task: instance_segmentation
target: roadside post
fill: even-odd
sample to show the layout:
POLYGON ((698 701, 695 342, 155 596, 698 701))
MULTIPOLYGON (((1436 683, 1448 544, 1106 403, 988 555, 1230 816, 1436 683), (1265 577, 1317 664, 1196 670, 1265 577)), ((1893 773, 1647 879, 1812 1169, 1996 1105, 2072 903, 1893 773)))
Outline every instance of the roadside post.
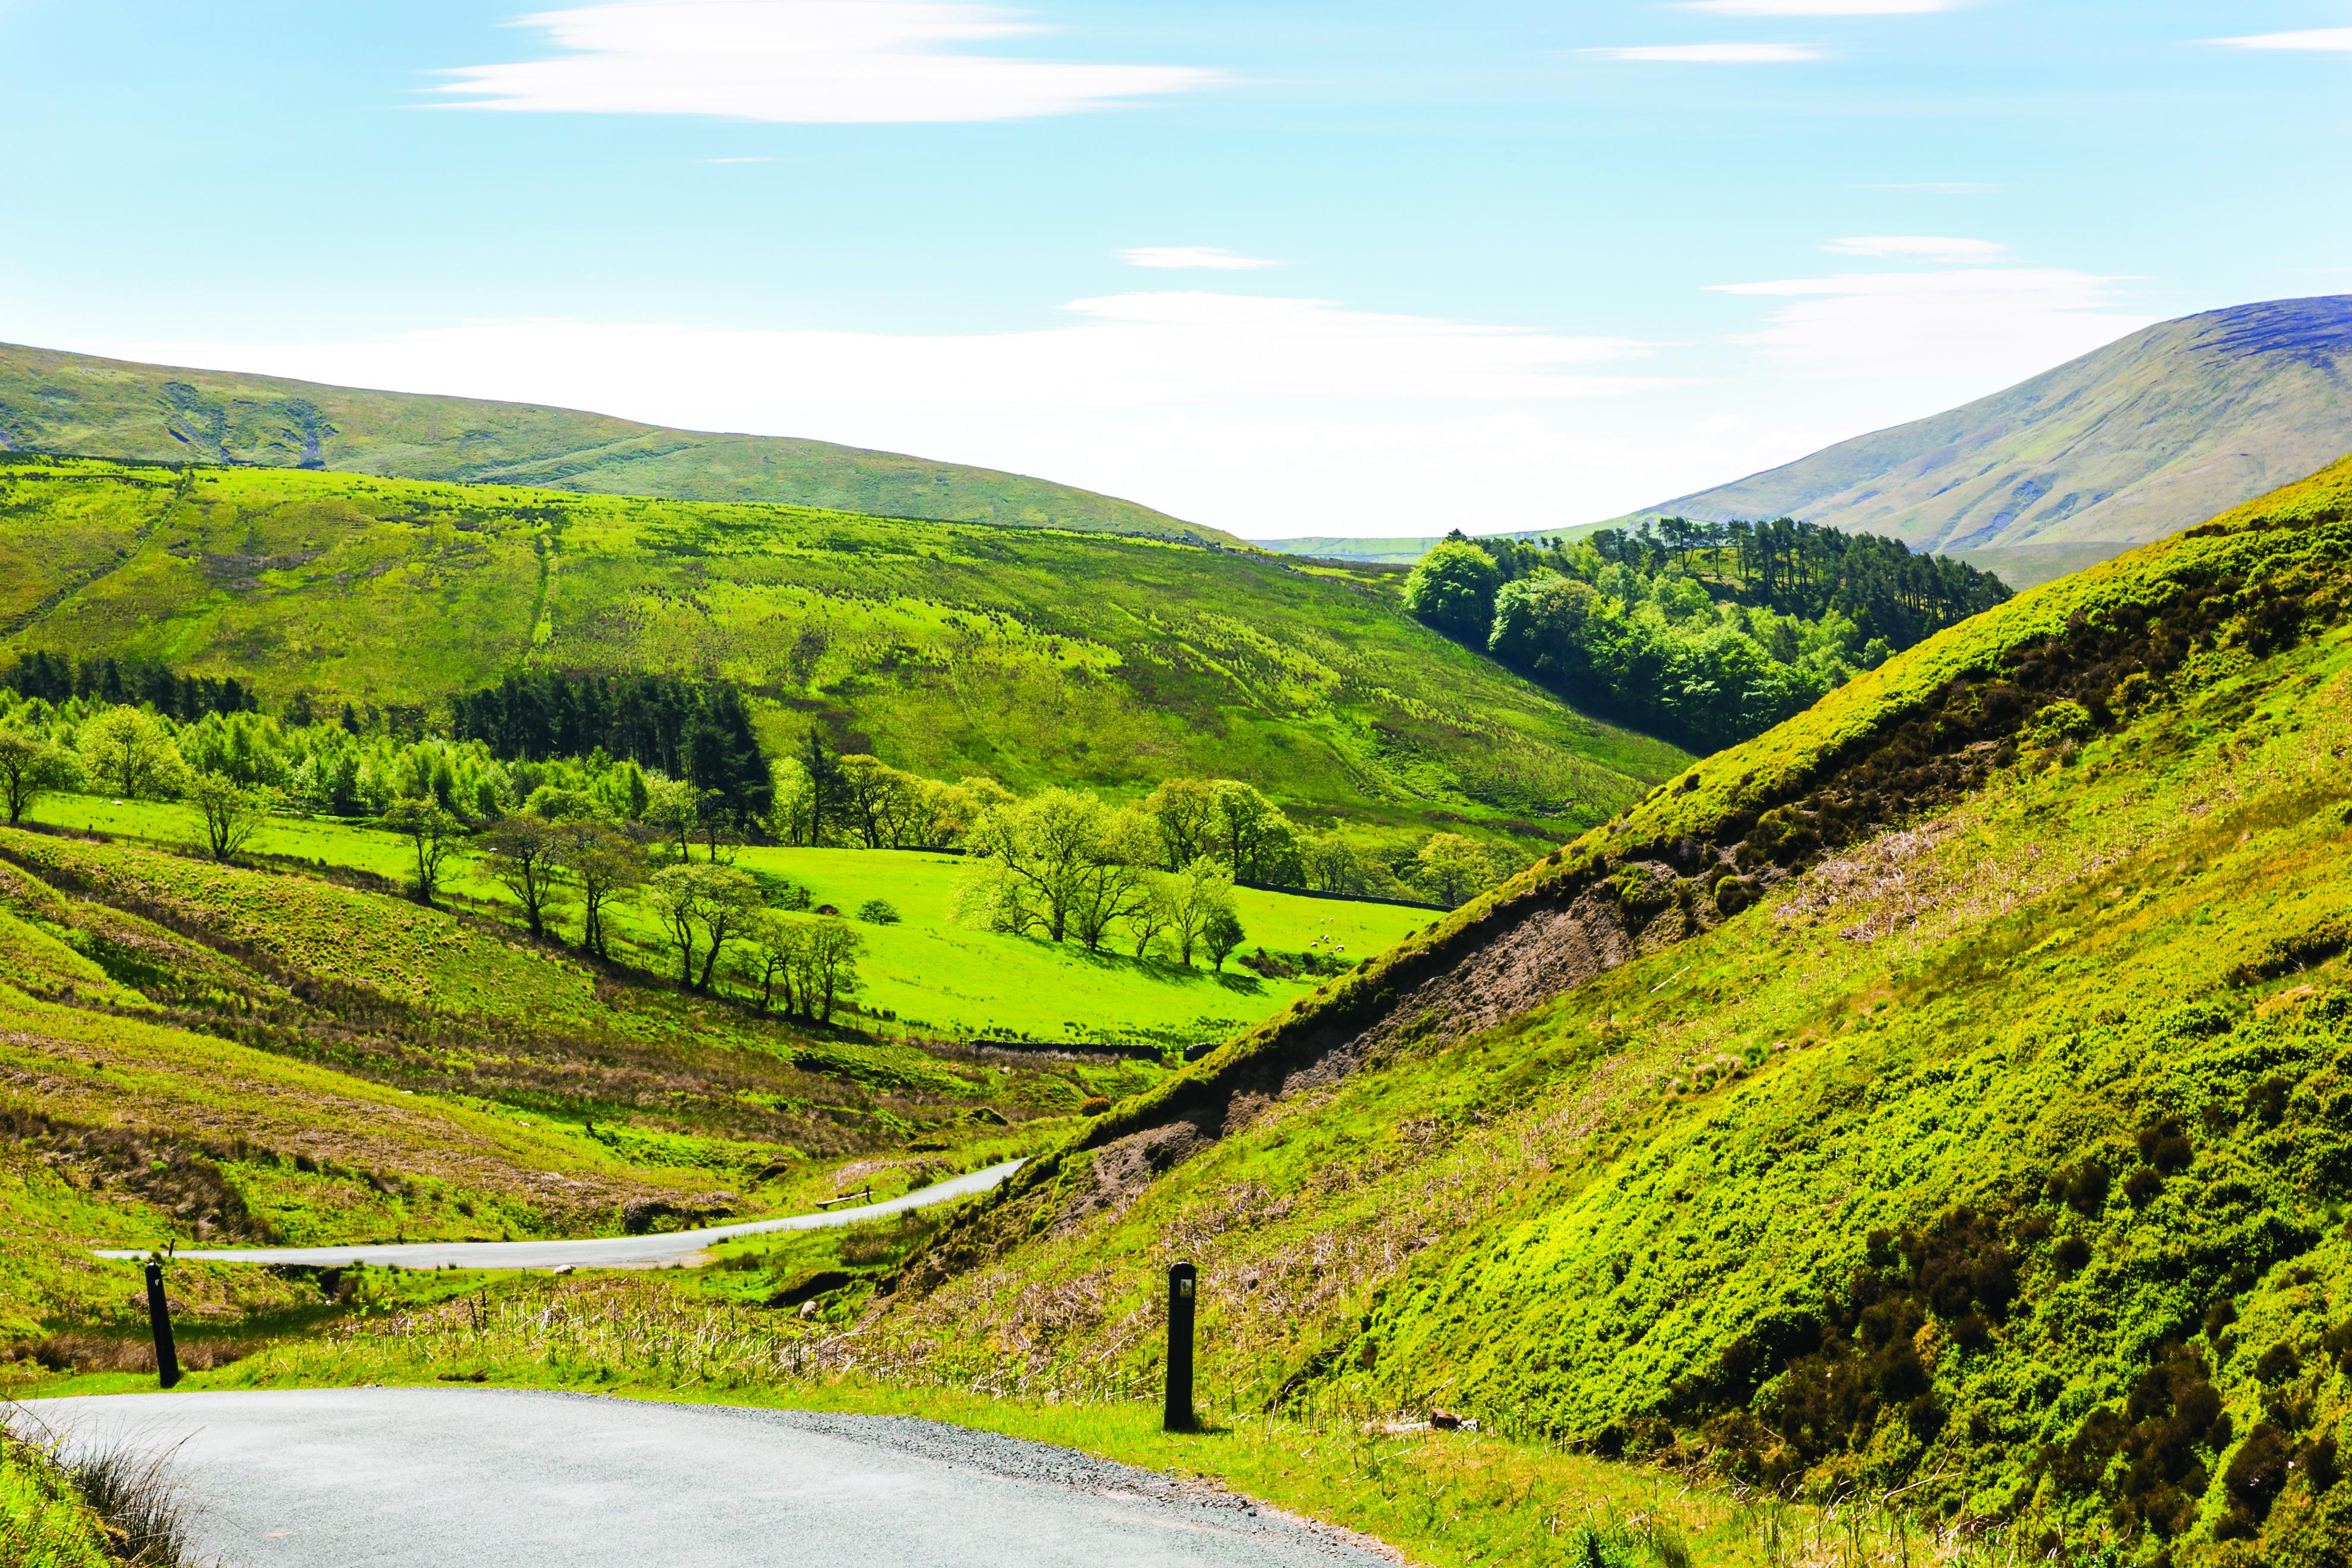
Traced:
POLYGON ((1192 1397, 1194 1323, 1197 1270, 1190 1262, 1178 1262, 1169 1271, 1167 1376, 1163 1429, 1172 1432, 1190 1432, 1196 1428, 1192 1397))
POLYGON ((181 1378, 160 1259, 152 1258, 145 1264, 145 1277, 157 1371, 161 1386, 167 1390, 173 1388, 181 1378))

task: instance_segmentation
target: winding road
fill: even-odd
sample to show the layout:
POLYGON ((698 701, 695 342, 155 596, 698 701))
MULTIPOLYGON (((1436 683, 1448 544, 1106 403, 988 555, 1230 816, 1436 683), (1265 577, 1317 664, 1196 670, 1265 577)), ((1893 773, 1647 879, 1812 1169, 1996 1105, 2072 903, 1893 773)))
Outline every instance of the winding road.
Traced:
POLYGON ((1062 1449, 914 1419, 628 1402, 605 1396, 480 1389, 361 1389, 141 1394, 33 1401, 0 1410, 21 1436, 52 1435, 68 1450, 120 1445, 173 1453, 172 1464, 194 1510, 197 1555, 232 1568, 1390 1568, 1398 1561, 1367 1542, 1265 1510, 1244 1499, 1062 1449))
MULTIPOLYGON (((647 1268, 688 1259, 718 1242, 764 1233, 824 1228, 875 1219, 985 1192, 1000 1184, 1024 1163, 1016 1159, 928 1186, 890 1200, 852 1208, 759 1220, 666 1234, 529 1242, 449 1242, 332 1247, 180 1250, 178 1258, 261 1265, 344 1267, 353 1264, 409 1268, 521 1269, 559 1268, 647 1268)), ((139 1250, 100 1250, 96 1256, 108 1258, 141 1258, 149 1255, 139 1250)))

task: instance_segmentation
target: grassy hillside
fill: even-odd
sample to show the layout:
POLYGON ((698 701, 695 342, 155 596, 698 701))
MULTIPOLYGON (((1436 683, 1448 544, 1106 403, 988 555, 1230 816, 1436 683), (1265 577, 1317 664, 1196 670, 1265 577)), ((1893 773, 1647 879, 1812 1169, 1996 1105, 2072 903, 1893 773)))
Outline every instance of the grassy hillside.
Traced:
MULTIPOLYGON (((1261 946, 1293 962, 1308 950, 1354 960, 1371 956, 1435 917, 1428 909, 1299 896, 1246 888, 1234 890, 1247 945, 1220 973, 1130 956, 978 928, 958 917, 958 896, 971 862, 934 852, 757 847, 740 850, 736 864, 797 881, 820 903, 854 912, 873 898, 891 902, 901 918, 896 925, 860 924, 861 1028, 923 1038, 1129 1042, 1184 1047, 1240 1032, 1314 989, 1312 976, 1253 973, 1239 961, 1261 946)), ((409 874, 410 847, 387 831, 331 819, 271 817, 249 845, 250 854, 272 861, 357 872, 395 889, 409 874)), ((203 841, 197 809, 179 802, 121 802, 96 796, 59 795, 41 801, 28 821, 182 849, 203 841)), ((625 903, 613 913, 616 957, 648 973, 667 973, 674 963, 651 916, 625 903)), ((512 893, 470 860, 446 884, 446 894, 475 910, 520 922, 512 893)))
POLYGON ((1410 620, 1387 595, 1238 552, 1138 540, 762 507, 639 500, 304 473, 23 458, 0 460, 0 617, 15 648, 140 657, 200 673, 241 673, 275 704, 309 691, 328 713, 341 701, 425 710, 520 667, 718 676, 764 699, 772 740, 786 746, 813 721, 838 745, 935 778, 989 773, 1023 790, 1055 783, 1133 790, 1181 773, 1246 778, 1306 816, 1414 826, 1455 816, 1540 839, 1606 816, 1684 760, 1673 748, 1591 721, 1410 620))
POLYGON ((2115 1542, 2125 1563, 2334 1563, 2352 1521, 2339 1428, 2352 1413, 2352 1250, 2344 1224, 2352 1189, 2341 1076, 2352 1060, 2352 463, 2186 534, 2019 599, 1921 646, 1766 736, 1707 761, 1615 823, 1166 1086, 1118 1107, 915 1262, 889 1325, 931 1374, 1083 1389, 1150 1369, 1161 1268, 1177 1256, 1203 1266, 1207 1376, 1245 1405, 1454 1406, 1497 1426, 1769 1486, 1896 1490, 1926 1518, 1993 1531, 2032 1553, 2115 1542))
MULTIPOLYGON (((978 1064, 895 1043, 793 1030, 719 997, 686 997, 624 966, 594 970, 499 921, 429 908, 293 869, 224 866, 154 848, 0 828, 0 1335, 28 1333, 37 1319, 111 1325, 134 1300, 122 1268, 89 1258, 88 1247, 221 1239, 314 1242, 601 1233, 673 1213, 788 1212, 832 1191, 844 1160, 887 1194, 998 1157, 1096 1094, 1132 1092, 1160 1073, 1150 1063, 978 1064)), ((285 1303, 292 1286, 269 1277, 193 1267, 173 1290, 222 1320, 285 1303)))
POLYGON ((0 343, 0 451, 308 469, 699 500, 789 503, 891 517, 937 518, 1236 543, 1231 536, 1129 502, 1037 479, 810 440, 674 430, 576 410, 338 387, 257 375, 156 366, 0 343))
POLYGON ((2352 400, 2341 367, 2352 345, 2352 295, 2245 305, 2162 323, 1987 398, 1936 416, 1843 443, 1782 468, 1632 514, 1721 521, 1788 515, 1849 531, 1893 534, 1921 549, 1970 552, 1971 563, 2020 584, 2035 580, 2030 571, 2012 572, 1994 552, 2019 547, 2104 547, 2107 554, 2168 534, 2317 468, 2352 449, 2352 400))

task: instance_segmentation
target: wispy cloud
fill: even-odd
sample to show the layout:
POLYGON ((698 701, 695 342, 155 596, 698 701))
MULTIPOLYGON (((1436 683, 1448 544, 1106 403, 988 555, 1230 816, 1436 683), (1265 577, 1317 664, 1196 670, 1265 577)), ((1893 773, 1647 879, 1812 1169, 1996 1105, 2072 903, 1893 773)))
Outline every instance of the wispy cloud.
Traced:
POLYGON ((1909 259, 1951 263, 1978 262, 1998 259, 2007 254, 2008 247, 1995 242, 1970 238, 1920 236, 1847 237, 1828 242, 1821 248, 1830 254, 1853 257, 1909 259))
POLYGON ((938 334, 707 329, 691 325, 537 320, 480 321, 367 342, 269 346, 142 342, 78 344, 134 360, 280 374, 338 384, 587 407, 665 425, 820 438, 1045 475, 1261 535, 1320 528, 1425 532, 1432 516, 1603 517, 1685 488, 1692 470, 1726 479, 1797 454, 1786 444, 1727 456, 1696 439, 1658 454, 1592 433, 1622 395, 1661 386, 1647 343, 1444 318, 1380 313, 1310 298, 1254 298, 1207 290, 1160 290, 1075 300, 1029 331, 938 334))
POLYGON ((800 123, 970 122, 1020 120, 1106 109, 1210 86, 1220 73, 1181 66, 1071 63, 967 49, 1038 37, 1051 30, 1002 7, 957 0, 623 0, 525 16, 518 25, 544 30, 562 53, 548 58, 446 70, 450 80, 431 89, 455 107, 517 111, 690 115, 800 123))
POLYGON ((1963 0, 1681 0, 1681 8, 1722 16, 1785 17, 1790 16, 1826 17, 1931 14, 1957 9, 1963 0))
POLYGON ((1591 48, 1582 52, 1598 58, 1620 61, 1702 64, 1772 64, 1809 62, 1827 58, 1824 53, 1811 47, 1771 43, 1713 42, 1709 43, 1591 48))
POLYGON ((2352 27, 2336 27, 2219 38, 2207 41, 2219 46, 2242 49, 2352 54, 2352 27))
POLYGON ((1221 247, 1130 247, 1118 252, 1119 258, 1130 267, 1150 269, 1181 270, 1247 271, 1265 269, 1282 265, 1278 260, 1242 255, 1221 247))
POLYGON ((1783 363, 1818 374, 1882 380, 2011 381, 2088 352, 2149 322, 2116 309, 2116 279, 2063 269, 1970 268, 1936 271, 1859 274, 1716 286, 1714 292, 1788 301, 1773 309, 1762 328, 1734 341, 1763 349, 1783 363))

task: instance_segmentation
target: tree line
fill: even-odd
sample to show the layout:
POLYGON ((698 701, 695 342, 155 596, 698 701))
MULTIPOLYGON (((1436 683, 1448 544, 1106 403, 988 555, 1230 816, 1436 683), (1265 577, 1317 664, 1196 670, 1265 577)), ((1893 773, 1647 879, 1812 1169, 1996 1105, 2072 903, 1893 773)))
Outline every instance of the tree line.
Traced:
POLYGON ((502 761, 536 762, 604 754, 688 781, 709 796, 712 808, 746 826, 768 817, 773 805, 774 782, 741 695, 730 684, 691 682, 669 676, 638 675, 616 679, 550 670, 510 674, 495 686, 449 699, 451 732, 459 741, 479 741, 502 761))
POLYGON ((177 672, 158 661, 124 661, 110 656, 77 661, 60 654, 38 651, 25 654, 0 679, 23 697, 58 703, 79 699, 109 705, 145 706, 185 722, 209 715, 257 711, 259 705, 253 692, 236 677, 202 677, 177 672))
MULTIPOLYGON (((1478 843, 1452 832, 1376 846, 1304 829, 1253 785, 1238 780, 1166 779, 1143 799, 1118 805, 1080 790, 1048 789, 1023 797, 991 777, 932 781, 861 754, 835 754, 813 728, 794 754, 759 766, 768 807, 596 746, 585 756, 545 755, 546 743, 515 729, 483 735, 479 724, 519 707, 471 707, 473 735, 403 739, 388 726, 278 717, 246 708, 184 721, 153 709, 76 697, 55 702, 0 689, 0 797, 13 824, 45 794, 93 790, 129 799, 184 799, 198 810, 205 852, 226 861, 244 852, 272 812, 289 807, 371 819, 407 842, 411 895, 434 904, 457 867, 473 860, 511 891, 533 936, 555 937, 559 920, 577 921, 576 945, 602 960, 612 956, 613 910, 630 904, 652 917, 685 987, 703 991, 751 963, 761 1005, 823 1020, 856 992, 856 931, 840 923, 815 931, 787 880, 773 888, 731 864, 738 846, 756 840, 956 852, 971 858, 964 917, 991 929, 1192 966, 1199 958, 1220 969, 1245 938, 1232 891, 1248 884, 1456 906, 1496 881, 1500 870, 1478 843)), ((740 698, 680 686, 653 688, 682 743, 669 754, 693 767, 697 724, 752 745, 740 698)), ((544 695, 565 688, 549 683, 509 690, 544 695)))
POLYGON ((1791 520, 1717 524, 1670 518, 1632 532, 1605 530, 1574 543, 1448 536, 1416 565, 1404 588, 1407 609, 1433 628, 1482 649, 1585 709, 1708 752, 1753 736, 1801 711, 1861 671, 2011 595, 1998 578, 1949 559, 1916 554, 1895 540, 1844 533, 1791 520))

